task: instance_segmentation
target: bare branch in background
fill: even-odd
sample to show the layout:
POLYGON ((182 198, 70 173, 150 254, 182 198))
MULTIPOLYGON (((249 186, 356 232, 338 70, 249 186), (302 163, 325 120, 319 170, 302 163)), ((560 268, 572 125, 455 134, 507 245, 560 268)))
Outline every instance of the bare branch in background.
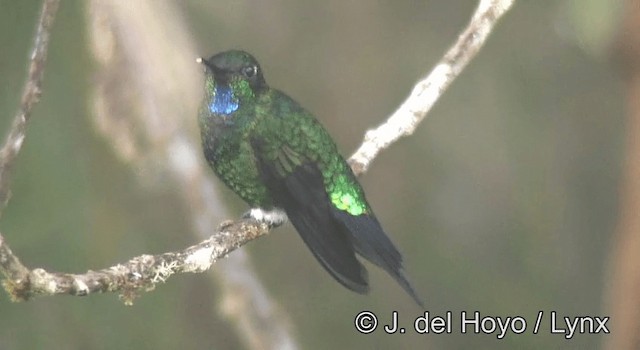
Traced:
POLYGON ((640 327, 640 258, 640 248, 640 208, 640 8, 637 0, 627 0, 625 4, 624 19, 621 23, 613 49, 626 83, 626 128, 625 157, 619 192, 619 214, 616 232, 612 239, 612 244, 609 258, 610 264, 607 276, 604 301, 607 315, 611 317, 611 334, 603 339, 603 349, 611 350, 640 348, 640 337, 637 332, 640 327))
MULTIPOLYGON (((137 172, 142 186, 166 186, 167 175, 173 180, 194 235, 200 240, 214 235, 215 250, 201 250, 188 260, 208 268, 216 257, 210 253, 219 251, 225 254, 238 247, 229 241, 216 238, 219 223, 230 216, 217 193, 216 184, 210 175, 210 170, 202 161, 199 134, 189 128, 194 125, 202 90, 202 69, 194 60, 199 56, 187 25, 176 3, 169 1, 106 2, 97 0, 91 2, 88 13, 92 53, 100 65, 93 95, 95 125, 124 161, 137 172)), ((238 335, 248 348, 273 349, 288 349, 297 348, 286 314, 270 295, 255 272, 247 253, 241 250, 216 263, 212 276, 219 280, 218 287, 223 312, 235 327, 238 335)), ((256 236, 254 232, 267 233, 266 229, 253 221, 232 226, 227 232, 230 236, 243 241, 256 236)), ((165 263, 182 271, 183 262, 166 258, 165 263)))
POLYGON ((17 156, 21 149, 26 133, 26 125, 30 118, 32 110, 35 105, 39 100, 41 93, 41 87, 47 55, 50 33, 59 4, 59 0, 44 0, 41 12, 38 22, 35 39, 30 58, 28 76, 22 94, 20 107, 14 119, 8 136, 0 152, 0 216, 10 197, 10 189, 9 184, 10 172, 17 156))
MULTIPOLYGON (((154 32, 160 28, 177 28, 181 23, 166 24, 167 18, 148 2, 103 2, 95 0, 91 4, 89 10, 93 54, 102 66, 94 102, 97 128, 110 140, 120 157, 130 163, 151 163, 164 164, 181 189, 185 206, 189 208, 194 231, 203 238, 214 234, 203 242, 179 252, 172 252, 153 256, 145 255, 107 269, 80 275, 50 273, 40 269, 29 270, 20 263, 0 235, 0 268, 8 279, 4 284, 15 299, 23 300, 32 296, 61 294, 86 295, 97 292, 119 292, 128 303, 139 293, 149 290, 176 272, 201 272, 207 270, 215 260, 269 231, 265 226, 249 220, 241 220, 216 230, 216 222, 227 216, 215 193, 215 187, 204 165, 197 158, 201 148, 185 130, 179 116, 193 117, 194 109, 184 104, 194 96, 181 96, 193 82, 179 80, 189 75, 174 70, 184 66, 175 53, 194 52, 190 47, 181 49, 151 46, 153 41, 166 36, 168 32, 154 32), (141 116, 137 121, 122 117, 130 107, 141 116), (120 82, 126 76, 139 86, 126 87, 120 82), (132 15, 146 13, 148 17, 133 20, 132 15), (144 40, 145 32, 154 40, 144 40), (134 102, 132 96, 142 101, 134 102), (161 89, 151 91, 154 86, 161 89)), ((364 173, 378 153, 401 137, 412 133, 431 107, 479 50, 499 19, 513 5, 513 0, 481 0, 469 25, 429 76, 417 84, 409 97, 387 121, 376 129, 368 132, 363 144, 350 160, 354 174, 364 173)), ((230 316, 235 319, 245 339, 252 348, 296 348, 295 342, 289 333, 276 304, 271 300, 250 267, 247 256, 240 251, 217 263, 215 269, 225 291, 223 303, 230 316), (223 263, 234 258, 233 263, 223 263)), ((172 45, 190 41, 178 34, 171 38, 172 45)), ((164 12, 171 6, 163 3, 164 12)))

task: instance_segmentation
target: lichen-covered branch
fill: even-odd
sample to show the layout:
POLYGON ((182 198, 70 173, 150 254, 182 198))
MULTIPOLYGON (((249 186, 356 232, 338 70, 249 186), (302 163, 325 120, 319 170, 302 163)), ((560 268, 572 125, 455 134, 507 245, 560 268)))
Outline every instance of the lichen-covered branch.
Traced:
POLYGON ((109 292, 118 292, 125 303, 130 304, 140 291, 148 291, 153 289, 157 283, 163 282, 175 273, 194 273, 207 271, 216 260, 222 258, 245 243, 267 233, 269 226, 249 220, 225 223, 209 238, 195 245, 181 251, 152 255, 143 255, 133 258, 127 262, 96 271, 88 271, 82 274, 75 274, 50 272, 40 268, 28 270, 13 253, 0 234, 0 268, 7 278, 4 282, 4 286, 15 301, 24 301, 39 295, 47 295, 66 294, 76 296, 86 296, 91 294, 109 292))
POLYGON ((32 109, 38 101, 41 94, 41 87, 47 55, 50 33, 59 4, 59 0, 44 0, 36 31, 35 39, 30 58, 28 76, 23 91, 19 109, 13 121, 10 131, 4 144, 0 152, 0 216, 10 197, 10 189, 9 184, 10 172, 17 156, 20 151, 26 135, 26 125, 30 118, 32 109))
POLYGON ((477 53, 484 44, 500 18, 512 7, 514 0, 481 0, 469 24, 454 44, 430 73, 416 84, 409 96, 385 122, 376 128, 366 132, 363 143, 351 157, 349 161, 354 173, 359 174, 366 172, 373 159, 377 156, 380 151, 388 147, 402 137, 411 135, 438 99, 477 53))

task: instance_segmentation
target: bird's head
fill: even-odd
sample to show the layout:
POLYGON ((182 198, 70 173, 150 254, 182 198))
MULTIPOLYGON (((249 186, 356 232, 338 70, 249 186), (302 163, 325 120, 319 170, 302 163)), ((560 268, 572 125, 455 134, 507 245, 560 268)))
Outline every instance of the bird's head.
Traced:
POLYGON ((197 61, 205 66, 205 73, 207 89, 213 91, 216 86, 223 86, 231 88, 236 98, 240 99, 250 96, 254 96, 262 89, 266 86, 261 69, 257 61, 253 56, 246 52, 238 50, 231 50, 216 54, 207 59, 198 57, 197 61))

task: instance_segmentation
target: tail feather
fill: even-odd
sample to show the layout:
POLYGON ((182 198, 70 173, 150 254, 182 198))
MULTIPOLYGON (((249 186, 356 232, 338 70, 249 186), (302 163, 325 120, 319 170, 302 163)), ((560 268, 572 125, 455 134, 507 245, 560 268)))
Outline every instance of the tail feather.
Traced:
POLYGON ((385 270, 414 300, 419 305, 424 308, 423 302, 405 275, 402 263, 402 257, 400 253, 385 233, 374 215, 365 215, 353 216, 340 210, 334 209, 333 214, 343 225, 350 234, 351 241, 358 254, 362 256, 369 261, 385 270))
POLYGON ((348 236, 344 235, 335 221, 326 215, 327 211, 313 205, 305 207, 288 208, 287 215, 303 240, 320 263, 339 283, 351 290, 360 294, 366 294, 369 290, 367 270, 357 259, 348 236))

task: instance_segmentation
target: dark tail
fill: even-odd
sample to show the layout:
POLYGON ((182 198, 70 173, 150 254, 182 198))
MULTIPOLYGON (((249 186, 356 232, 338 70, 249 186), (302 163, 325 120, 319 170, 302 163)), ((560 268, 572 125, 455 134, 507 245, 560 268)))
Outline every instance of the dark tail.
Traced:
POLYGON ((287 210, 287 215, 298 232, 315 257, 321 264, 336 280, 349 289, 363 295, 369 291, 367 270, 357 259, 349 236, 345 235, 336 220, 330 216, 328 208, 320 208, 323 203, 314 203, 307 206, 301 206, 287 210))
POLYGON ((418 305, 424 308, 422 300, 418 295, 406 276, 402 264, 402 256, 385 233, 374 215, 365 215, 353 216, 340 210, 334 209, 333 214, 344 226, 348 230, 352 242, 358 254, 385 270, 388 274, 394 278, 397 282, 414 300, 418 305))

